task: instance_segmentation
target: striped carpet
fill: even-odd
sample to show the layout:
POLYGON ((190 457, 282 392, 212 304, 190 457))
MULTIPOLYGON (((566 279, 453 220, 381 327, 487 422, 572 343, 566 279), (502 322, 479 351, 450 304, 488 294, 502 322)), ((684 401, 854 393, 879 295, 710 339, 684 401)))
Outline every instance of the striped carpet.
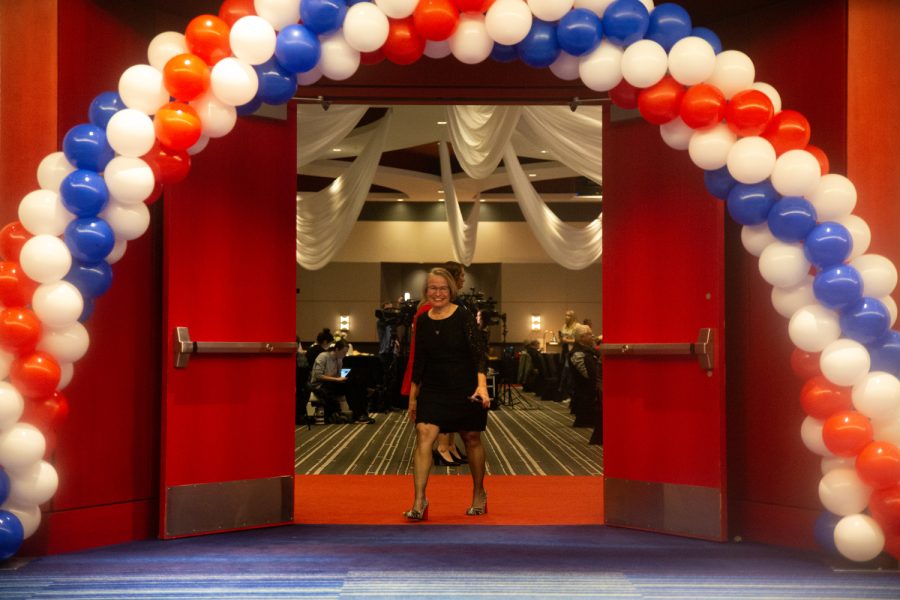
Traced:
MULTIPOLYGON (((573 418, 566 404, 539 400, 531 393, 523 393, 516 389, 511 396, 512 403, 490 413, 487 428, 482 438, 485 445, 488 475, 581 476, 603 475, 603 452, 600 446, 587 444, 593 430, 589 428, 572 428, 573 418)), ((403 411, 375 414, 376 424, 315 425, 310 429, 297 427, 295 467, 297 474, 320 475, 405 475, 411 473, 415 434, 403 411)), ((469 475, 468 467, 435 467, 434 474, 469 475)))

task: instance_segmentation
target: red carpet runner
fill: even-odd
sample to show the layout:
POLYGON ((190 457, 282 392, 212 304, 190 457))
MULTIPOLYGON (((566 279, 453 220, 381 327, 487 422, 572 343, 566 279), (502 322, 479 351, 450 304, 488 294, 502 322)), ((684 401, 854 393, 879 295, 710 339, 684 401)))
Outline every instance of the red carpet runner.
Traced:
MULTIPOLYGON (((427 523, 447 525, 574 525, 603 523, 603 476, 582 477, 570 476, 490 476, 485 480, 489 496, 488 514, 477 518, 463 515, 471 500, 471 481, 468 477, 432 475, 428 483, 429 515, 427 523)), ((411 507, 413 493, 411 476, 299 475, 295 477, 295 522, 299 524, 348 524, 393 525, 407 523, 401 513, 411 507)))

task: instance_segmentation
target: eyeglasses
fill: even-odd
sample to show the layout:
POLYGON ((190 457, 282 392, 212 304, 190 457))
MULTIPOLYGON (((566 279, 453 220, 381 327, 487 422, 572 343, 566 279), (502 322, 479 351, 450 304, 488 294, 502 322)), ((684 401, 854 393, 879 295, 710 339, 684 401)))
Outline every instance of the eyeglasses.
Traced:
POLYGON ((446 293, 450 291, 450 288, 446 286, 440 286, 442 287, 434 286, 428 286, 426 289, 429 293, 440 292, 446 293))

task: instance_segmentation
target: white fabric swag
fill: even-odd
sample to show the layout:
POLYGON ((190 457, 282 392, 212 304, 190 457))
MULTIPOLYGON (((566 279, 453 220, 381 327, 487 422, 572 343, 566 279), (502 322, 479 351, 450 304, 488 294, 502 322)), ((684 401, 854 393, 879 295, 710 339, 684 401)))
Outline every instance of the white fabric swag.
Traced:
POLYGON ((450 230, 455 260, 469 267, 473 261, 480 211, 480 199, 476 198, 468 218, 464 222, 454 186, 449 153, 446 143, 440 141, 439 148, 441 179, 445 195, 445 209, 450 230))
POLYGON ((327 265, 345 242, 358 218, 366 199, 381 157, 391 120, 392 111, 389 110, 374 131, 368 144, 347 170, 334 180, 332 184, 320 192, 307 196, 297 196, 297 262, 308 270, 317 270, 327 265))
POLYGON ((521 107, 511 106, 448 106, 448 121, 450 137, 457 158, 464 171, 474 179, 484 179, 494 172, 503 156, 503 151, 519 120, 521 107))
POLYGON ((297 169, 320 158, 329 152, 338 143, 346 138, 355 127, 369 107, 360 105, 333 105, 326 111, 321 105, 299 105, 297 112, 297 139, 303 142, 298 144, 297 155, 297 169))

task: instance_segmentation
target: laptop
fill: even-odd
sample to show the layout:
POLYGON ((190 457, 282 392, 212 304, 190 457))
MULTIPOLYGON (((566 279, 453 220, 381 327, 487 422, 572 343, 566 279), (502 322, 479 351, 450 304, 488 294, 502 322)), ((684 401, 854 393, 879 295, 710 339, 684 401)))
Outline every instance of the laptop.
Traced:
POLYGON ((351 370, 350 368, 342 368, 340 371, 340 376, 343 377, 347 377, 351 370))

